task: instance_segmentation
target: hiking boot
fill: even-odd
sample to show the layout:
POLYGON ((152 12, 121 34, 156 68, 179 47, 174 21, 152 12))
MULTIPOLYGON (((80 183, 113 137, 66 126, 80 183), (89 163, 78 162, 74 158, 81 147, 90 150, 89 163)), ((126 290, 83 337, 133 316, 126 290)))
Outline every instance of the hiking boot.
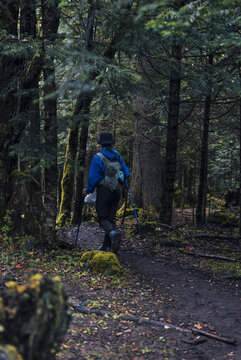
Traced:
POLYGON ((111 252, 111 247, 104 244, 103 244, 97 249, 100 251, 111 252))
POLYGON ((98 248, 99 251, 103 251, 110 252, 111 250, 111 241, 109 237, 109 234, 105 234, 104 240, 102 245, 98 248))
POLYGON ((115 253, 117 253, 120 247, 121 233, 114 230, 113 230, 109 233, 109 237, 111 241, 111 251, 115 253))
POLYGON ((103 244, 97 249, 100 251, 106 251, 107 246, 103 244))

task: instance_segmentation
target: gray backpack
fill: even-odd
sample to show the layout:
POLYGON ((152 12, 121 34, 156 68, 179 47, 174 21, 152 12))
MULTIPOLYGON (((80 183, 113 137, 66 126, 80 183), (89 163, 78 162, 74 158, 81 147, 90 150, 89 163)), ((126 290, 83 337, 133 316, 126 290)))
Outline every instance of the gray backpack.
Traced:
POLYGON ((120 177, 121 167, 120 162, 116 159, 107 159, 103 154, 99 152, 97 155, 100 157, 103 162, 105 166, 105 176, 99 183, 111 191, 116 190, 121 188, 120 177))

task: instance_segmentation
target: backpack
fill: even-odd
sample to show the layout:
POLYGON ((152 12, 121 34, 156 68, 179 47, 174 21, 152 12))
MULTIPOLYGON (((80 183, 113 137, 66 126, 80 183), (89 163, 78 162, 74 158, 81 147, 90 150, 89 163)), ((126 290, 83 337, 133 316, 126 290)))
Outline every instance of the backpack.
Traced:
POLYGON ((103 162, 105 166, 105 176, 102 180, 101 178, 100 184, 112 191, 119 189, 120 189, 122 182, 123 172, 122 174, 120 162, 116 159, 115 158, 109 159, 106 158, 103 154, 99 152, 97 155, 100 157, 103 162))

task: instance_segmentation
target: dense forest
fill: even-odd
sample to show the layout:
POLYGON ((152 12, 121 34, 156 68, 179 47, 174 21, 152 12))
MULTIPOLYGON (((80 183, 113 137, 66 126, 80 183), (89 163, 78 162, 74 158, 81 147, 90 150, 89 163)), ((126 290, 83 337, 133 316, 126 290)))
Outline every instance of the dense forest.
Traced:
POLYGON ((239 205, 241 174, 241 36, 240 2, 236 0, 160 0, 151 2, 146 0, 5 0, 0 6, 0 216, 2 225, 11 216, 15 232, 41 236, 42 241, 52 243, 55 238, 55 228, 78 223, 82 190, 86 185, 90 162, 98 147, 96 139, 101 131, 106 130, 113 134, 118 149, 131 170, 130 187, 135 205, 152 213, 155 220, 167 224, 171 223, 174 208, 193 208, 193 221, 199 226, 206 224, 207 208, 214 208, 225 204, 224 199, 225 194, 239 205))

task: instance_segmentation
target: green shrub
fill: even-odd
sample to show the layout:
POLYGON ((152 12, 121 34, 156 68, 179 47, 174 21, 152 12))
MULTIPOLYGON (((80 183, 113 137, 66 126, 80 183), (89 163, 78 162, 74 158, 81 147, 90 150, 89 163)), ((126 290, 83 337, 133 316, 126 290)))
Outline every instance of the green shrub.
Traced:
POLYGON ((239 218, 233 214, 231 214, 226 212, 216 211, 218 212, 211 213, 208 217, 208 222, 213 223, 220 226, 225 227, 237 227, 239 224, 239 218))

